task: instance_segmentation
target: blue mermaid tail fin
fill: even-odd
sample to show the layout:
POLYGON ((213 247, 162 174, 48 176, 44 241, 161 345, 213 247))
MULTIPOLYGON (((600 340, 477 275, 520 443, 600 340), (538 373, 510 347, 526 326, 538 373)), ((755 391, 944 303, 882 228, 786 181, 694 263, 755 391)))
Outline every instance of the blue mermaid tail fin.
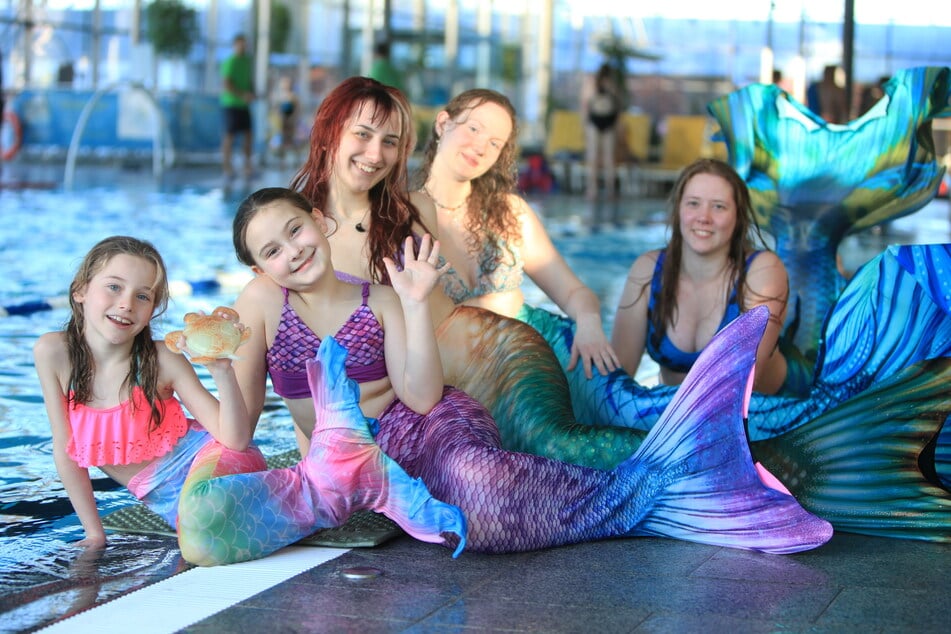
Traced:
POLYGON ((792 343, 810 359, 814 359, 823 321, 845 282, 836 269, 836 250, 845 235, 915 212, 934 198, 945 170, 937 163, 930 120, 949 115, 949 67, 922 67, 897 71, 884 88, 886 96, 867 113, 846 125, 829 124, 774 85, 752 85, 710 102, 707 109, 718 121, 732 164, 748 184, 759 224, 776 238, 776 250, 788 269, 792 291, 799 299, 790 306, 787 328, 798 315, 797 331, 787 333, 792 343))
POLYGON ((951 355, 951 248, 951 244, 891 246, 858 270, 830 314, 825 326, 817 366, 817 380, 823 391, 839 394, 846 389, 853 393, 866 388, 910 365, 926 359, 951 355))
POLYGON ((951 408, 951 357, 924 361, 901 370, 877 383, 866 391, 787 433, 754 444, 754 455, 787 485, 803 506, 833 523, 837 530, 887 537, 951 542, 951 494, 937 483, 934 453, 936 436, 951 408))
POLYGON ((752 389, 752 373, 756 350, 768 319, 768 310, 763 306, 743 314, 715 335, 678 389, 675 396, 636 454, 618 469, 648 470, 663 474, 660 479, 667 485, 656 494, 653 508, 635 530, 635 534, 660 535, 704 543, 780 554, 797 552, 817 547, 832 538, 832 526, 826 521, 809 513, 793 497, 763 485, 754 466, 746 437, 744 422, 752 389))
POLYGON ((316 358, 306 361, 307 376, 315 407, 316 419, 310 450, 302 463, 308 480, 316 490, 314 502, 322 511, 340 523, 356 510, 371 510, 383 513, 416 539, 434 543, 446 543, 446 534, 451 534, 458 543, 453 556, 458 557, 466 544, 466 523, 464 515, 458 507, 436 500, 430 493, 421 479, 409 476, 400 465, 386 455, 373 439, 368 422, 359 406, 359 391, 355 382, 347 377, 345 367, 346 351, 333 337, 325 337, 318 349, 316 358))
MULTIPOLYGON (((858 393, 907 367, 927 359, 951 356, 951 244, 892 246, 859 269, 833 308, 827 320, 817 362, 817 393, 838 396, 839 400, 858 393)), ((934 468, 944 481, 951 479, 951 461, 949 457, 949 431, 938 437, 934 468)))

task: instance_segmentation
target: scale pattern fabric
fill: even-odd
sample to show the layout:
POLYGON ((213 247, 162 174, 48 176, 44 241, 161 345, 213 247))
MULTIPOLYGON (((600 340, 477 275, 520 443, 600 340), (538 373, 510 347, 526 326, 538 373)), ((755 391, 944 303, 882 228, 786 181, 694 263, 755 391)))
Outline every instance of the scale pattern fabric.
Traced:
POLYGON ((442 401, 427 415, 419 415, 397 402, 380 416, 377 439, 383 449, 412 475, 422 478, 435 496, 461 508, 467 517, 469 549, 490 553, 523 551, 620 536, 659 535, 710 544, 785 554, 815 548, 831 538, 832 526, 802 509, 792 496, 763 485, 751 460, 743 424, 756 345, 764 330, 768 313, 765 309, 748 312, 715 337, 638 450, 610 471, 568 464, 534 455, 502 450, 497 428, 487 409, 458 389, 448 388, 442 401))

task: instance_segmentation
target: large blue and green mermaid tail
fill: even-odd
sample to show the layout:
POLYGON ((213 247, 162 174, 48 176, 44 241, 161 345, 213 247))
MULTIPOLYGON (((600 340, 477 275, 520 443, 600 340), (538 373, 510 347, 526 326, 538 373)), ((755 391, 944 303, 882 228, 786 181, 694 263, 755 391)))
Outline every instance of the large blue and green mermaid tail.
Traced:
MULTIPOLYGON (((834 406, 853 398, 906 367, 925 360, 951 356, 951 244, 890 246, 858 270, 829 314, 820 344, 816 377, 808 398, 754 394, 751 402, 750 439, 754 441, 774 437, 797 427, 834 406)), ((596 422, 601 425, 650 429, 674 389, 666 386, 645 388, 620 371, 588 380, 578 368, 566 374, 576 420, 596 422)), ((539 332, 551 347, 561 367, 568 368, 574 329, 572 320, 525 304, 518 316, 539 332)))
POLYGON ((251 466, 244 457, 249 452, 234 452, 213 441, 205 445, 194 460, 180 496, 177 529, 183 558, 198 565, 218 565, 260 558, 309 535, 319 529, 340 526, 357 510, 373 510, 387 515, 413 537, 428 542, 443 543, 450 534, 457 545, 456 557, 465 545, 465 520, 459 509, 434 499, 419 479, 409 477, 402 468, 386 456, 374 442, 367 421, 358 407, 358 387, 346 376, 344 365, 345 351, 329 336, 322 344, 316 361, 307 360, 308 378, 315 402, 316 420, 309 453, 295 467, 263 471, 263 459, 251 466))
MULTIPOLYGON (((712 101, 707 110, 718 120, 731 163, 748 184, 759 224, 776 239, 776 249, 788 269, 791 289, 797 294, 783 339, 784 345, 792 344, 806 361, 815 361, 822 338, 837 330, 848 341, 849 324, 825 323, 845 284, 835 264, 836 252, 844 236, 911 213, 933 200, 946 170, 937 161, 931 126, 934 118, 951 117, 951 70, 947 67, 921 67, 897 71, 884 86, 885 95, 870 111, 846 125, 829 124, 777 88, 769 85, 753 85, 712 101)), ((933 350, 910 358, 925 358, 949 355, 945 331, 930 332, 933 317, 919 319, 920 306, 912 302, 891 312, 892 334, 881 339, 865 337, 861 344, 889 348, 906 347, 918 354, 925 345, 933 350)), ((927 307, 941 306, 945 315, 938 314, 936 328, 941 328, 948 312, 948 259, 946 251, 930 251, 924 258, 910 252, 900 258, 902 276, 915 270, 934 271, 923 283, 930 284, 927 307)), ((850 373, 865 372, 864 348, 859 347, 857 357, 842 354, 836 368, 822 367, 826 379, 840 385, 850 373)), ((945 425, 937 442, 936 468, 945 486, 951 486, 951 426, 945 425)), ((898 354, 873 374, 877 380, 903 367, 898 354)), ((839 315, 859 320, 840 303, 839 315)), ((861 331, 870 332, 861 325, 852 324, 861 331)), ((878 297, 888 298, 884 288, 878 297)), ((886 330, 879 325, 876 336, 886 330)))
POLYGON ((810 511, 833 521, 838 530, 880 536, 949 542, 950 495, 939 484, 933 468, 936 432, 951 409, 951 395, 948 388, 951 371, 951 358, 937 358, 914 364, 877 383, 859 397, 832 408, 805 425, 776 437, 752 443, 753 455, 784 483, 810 511), (936 410, 935 402, 943 402, 944 406, 936 410))
POLYGON ((933 118, 951 116, 949 67, 921 67, 897 71, 884 86, 885 95, 870 111, 845 125, 829 124, 774 85, 754 84, 710 102, 707 109, 718 121, 731 163, 748 185, 759 225, 775 238, 775 249, 787 268, 793 298, 784 335, 810 362, 815 360, 824 320, 846 283, 836 267, 836 251, 845 236, 917 211, 934 198, 945 170, 937 161, 931 127, 933 118))
MULTIPOLYGON (((941 484, 935 471, 935 448, 938 431, 951 408, 951 360, 944 357, 908 363, 870 383, 867 376, 841 388, 865 386, 850 398, 837 397, 821 386, 808 399, 752 394, 747 424, 753 458, 766 466, 786 486, 806 509, 830 521, 837 529, 876 536, 951 542, 951 496, 941 484)), ((588 380, 581 369, 567 373, 567 378, 587 404, 601 407, 579 408, 584 420, 609 419, 619 425, 632 424, 632 438, 655 424, 653 414, 676 389, 665 385, 647 390, 621 371, 588 380)), ((572 321, 543 310, 526 308, 522 313, 555 342, 560 361, 568 364, 572 321)), ((566 424, 546 440, 549 446, 556 444, 556 437, 565 445, 596 443, 598 427, 590 427, 591 434, 574 437, 575 426, 566 424)), ((526 391, 520 398, 553 398, 549 392, 535 395, 526 391)))
MULTIPOLYGON (((776 553, 796 552, 819 546, 831 537, 832 526, 804 510, 793 497, 762 484, 752 463, 742 420, 750 393, 752 364, 768 315, 764 309, 745 314, 715 337, 638 450, 611 471, 598 470, 502 449, 496 422, 479 402, 457 389, 448 387, 441 402, 425 417, 397 403, 380 416, 377 442, 412 475, 421 477, 435 496, 462 508, 468 521, 470 550, 491 553, 522 551, 620 536, 658 535, 717 545, 776 553)), ((478 321, 481 311, 475 309, 458 313, 478 321)), ((502 325, 530 332, 524 325, 502 320, 502 325)), ((518 377, 511 386, 519 390, 518 377)))

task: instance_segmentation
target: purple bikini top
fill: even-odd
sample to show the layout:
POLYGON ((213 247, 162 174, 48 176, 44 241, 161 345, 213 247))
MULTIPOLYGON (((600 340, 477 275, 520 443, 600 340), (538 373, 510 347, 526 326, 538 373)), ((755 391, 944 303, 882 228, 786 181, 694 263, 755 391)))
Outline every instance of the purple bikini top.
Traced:
MULTIPOLYGON (((266 354, 267 367, 275 393, 285 398, 298 399, 311 397, 306 370, 306 360, 315 356, 321 340, 301 319, 288 301, 288 291, 285 287, 281 320, 273 343, 266 354)), ((384 353, 384 337, 383 330, 367 303, 370 287, 370 283, 363 283, 362 302, 333 337, 348 351, 345 365, 347 376, 359 384, 383 378, 387 375, 384 353)))

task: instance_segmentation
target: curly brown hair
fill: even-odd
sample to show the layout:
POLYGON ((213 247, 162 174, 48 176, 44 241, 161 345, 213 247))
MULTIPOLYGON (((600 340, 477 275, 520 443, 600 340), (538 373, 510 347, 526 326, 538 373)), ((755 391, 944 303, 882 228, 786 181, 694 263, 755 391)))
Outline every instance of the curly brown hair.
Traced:
MULTIPOLYGON (((455 124, 464 122, 472 110, 486 103, 493 103, 503 108, 511 118, 512 130, 496 161, 486 173, 471 181, 471 191, 467 204, 465 226, 468 233, 467 246, 471 253, 481 253, 485 272, 490 273, 503 258, 503 251, 509 251, 510 256, 513 247, 522 243, 519 219, 512 207, 510 195, 517 192, 518 128, 515 108, 506 96, 494 90, 480 88, 465 91, 453 98, 444 109, 455 124)), ((440 138, 434 122, 430 129, 427 142, 423 151, 423 161, 414 178, 414 188, 420 188, 424 186, 430 175, 437 151, 440 138)))

